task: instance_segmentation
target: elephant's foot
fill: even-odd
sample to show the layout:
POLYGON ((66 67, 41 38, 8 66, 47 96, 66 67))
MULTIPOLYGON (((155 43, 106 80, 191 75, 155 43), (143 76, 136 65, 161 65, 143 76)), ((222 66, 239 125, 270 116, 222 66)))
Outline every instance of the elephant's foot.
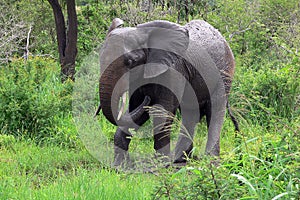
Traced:
POLYGON ((186 163, 187 161, 187 159, 183 156, 179 158, 178 158, 173 161, 174 164, 182 163, 186 163))
POLYGON ((173 163, 166 167, 172 169, 173 169, 177 171, 186 166, 187 164, 187 162, 176 162, 178 163, 173 162, 173 163))
POLYGON ((189 159, 193 158, 193 153, 192 148, 193 150, 193 145, 191 141, 181 138, 180 139, 181 143, 182 142, 180 146, 176 146, 175 151, 174 159, 173 163, 186 163, 189 159))
POLYGON ((210 156, 214 156, 218 157, 220 154, 220 141, 219 139, 217 140, 213 142, 215 143, 211 142, 208 141, 206 147, 205 153, 210 156))
POLYGON ((156 152, 154 155, 154 162, 157 163, 158 166, 166 166, 170 164, 171 163, 171 159, 169 155, 167 155, 156 152))
POLYGON ((131 163, 131 162, 128 151, 122 149, 116 146, 113 148, 115 149, 115 153, 113 167, 118 167, 116 168, 120 167, 125 168, 130 167, 131 163))
POLYGON ((211 164, 212 165, 216 167, 219 167, 221 162, 221 161, 219 157, 215 157, 213 158, 212 159, 210 162, 211 164))

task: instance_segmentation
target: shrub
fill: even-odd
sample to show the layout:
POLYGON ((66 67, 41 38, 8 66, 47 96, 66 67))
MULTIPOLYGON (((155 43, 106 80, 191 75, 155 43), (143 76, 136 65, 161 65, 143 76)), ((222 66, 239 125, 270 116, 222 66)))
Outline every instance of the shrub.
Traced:
POLYGON ((245 63, 241 63, 239 58, 237 62, 237 72, 233 84, 231 98, 232 106, 238 108, 238 112, 246 119, 260 124, 269 125, 271 119, 280 119, 284 118, 292 120, 299 116, 299 96, 300 90, 299 67, 299 63, 295 62, 287 63, 280 63, 279 59, 271 62, 266 61, 262 62, 257 66, 250 66, 245 63))
POLYGON ((28 138, 40 139, 49 136, 56 125, 54 119, 58 117, 67 114, 71 109, 71 98, 70 94, 72 89, 72 83, 61 84, 59 76, 59 67, 55 61, 48 59, 38 57, 34 57, 25 62, 23 59, 16 59, 6 66, 0 67, 0 122, 1 132, 5 134, 11 134, 15 136, 30 137, 28 138))

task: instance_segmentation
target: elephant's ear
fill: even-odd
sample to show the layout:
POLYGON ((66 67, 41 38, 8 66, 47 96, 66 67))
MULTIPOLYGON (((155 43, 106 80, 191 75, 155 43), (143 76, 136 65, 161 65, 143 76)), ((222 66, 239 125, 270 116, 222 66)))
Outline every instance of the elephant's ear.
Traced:
POLYGON ((165 50, 175 53, 180 55, 183 54, 188 47, 189 43, 189 34, 188 30, 184 27, 178 24, 167 21, 161 20, 156 20, 154 21, 137 25, 137 28, 139 28, 143 29, 148 32, 149 36, 147 43, 148 47, 149 48, 153 48, 165 50))
MULTIPOLYGON (((138 25, 137 28, 144 31, 148 33, 148 37, 147 46, 150 50, 149 57, 151 60, 151 49, 157 49, 166 51, 174 53, 180 56, 184 56, 186 50, 187 50, 189 43, 189 35, 188 30, 178 24, 167 21, 159 20, 154 21, 138 25)), ((144 78, 156 77, 156 76, 160 75, 168 70, 168 65, 156 64, 151 67, 146 67, 144 73, 144 78)), ((157 53, 155 53, 155 58, 157 61, 157 53)))
POLYGON ((120 27, 124 24, 123 20, 119 18, 114 18, 116 19, 113 19, 112 23, 109 28, 107 34, 108 36, 110 32, 116 28, 120 27))

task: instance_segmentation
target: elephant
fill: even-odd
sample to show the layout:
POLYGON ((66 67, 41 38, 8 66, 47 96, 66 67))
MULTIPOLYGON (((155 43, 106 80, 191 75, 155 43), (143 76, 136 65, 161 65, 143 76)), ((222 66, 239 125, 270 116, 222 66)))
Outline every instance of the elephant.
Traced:
POLYGON ((193 146, 194 129, 197 123, 205 116, 208 129, 208 136, 205 153, 212 156, 220 156, 220 134, 224 119, 226 107, 237 132, 239 129, 238 124, 230 109, 228 99, 235 68, 234 56, 228 44, 220 32, 208 23, 202 20, 193 20, 183 26, 178 24, 163 20, 157 20, 139 24, 135 27, 123 27, 122 19, 116 18, 112 22, 100 52, 101 75, 99 81, 100 105, 95 114, 99 113, 101 108, 105 117, 112 123, 118 127, 114 137, 114 166, 122 166, 130 159, 128 152, 131 137, 130 128, 139 129, 149 118, 149 112, 146 111, 145 106, 157 106, 174 115, 179 108, 182 118, 182 127, 173 156, 170 151, 170 127, 174 119, 167 116, 153 116, 154 148, 158 155, 164 156, 174 163, 186 163, 186 156, 190 156, 193 146), (129 105, 124 115, 123 113, 125 100, 124 95, 127 90, 129 94, 129 105), (120 109, 119 105, 121 96, 123 101, 120 109))

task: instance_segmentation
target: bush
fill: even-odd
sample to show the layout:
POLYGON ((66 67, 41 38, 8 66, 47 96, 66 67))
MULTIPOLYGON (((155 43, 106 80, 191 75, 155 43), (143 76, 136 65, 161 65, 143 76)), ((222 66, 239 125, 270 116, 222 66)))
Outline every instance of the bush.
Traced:
POLYGON ((246 119, 260 124, 269 125, 271 119, 280 119, 284 118, 292 120, 299 116, 299 96, 300 90, 299 67, 299 63, 295 62, 287 63, 282 63, 278 60, 270 62, 266 61, 257 66, 248 67, 247 63, 241 63, 238 59, 237 66, 237 72, 233 84, 231 96, 231 100, 233 107, 238 107, 240 114, 246 119))
POLYGON ((33 138, 39 140, 48 136, 49 136, 56 126, 55 121, 58 117, 63 116, 69 113, 71 109, 71 95, 72 83, 60 84, 59 67, 56 62, 50 59, 35 57, 25 61, 22 59, 16 59, 6 66, 0 67, 0 122, 1 132, 5 134, 11 134, 15 136, 19 136, 33 138))

